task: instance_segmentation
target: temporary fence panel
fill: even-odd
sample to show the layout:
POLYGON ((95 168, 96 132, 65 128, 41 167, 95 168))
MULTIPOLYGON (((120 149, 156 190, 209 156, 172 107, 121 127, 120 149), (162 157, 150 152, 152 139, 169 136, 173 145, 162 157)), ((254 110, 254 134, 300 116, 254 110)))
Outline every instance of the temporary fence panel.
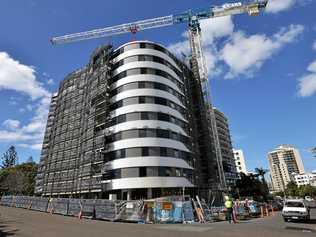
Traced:
POLYGON ((194 222, 194 218, 193 209, 191 201, 186 201, 184 202, 183 203, 183 213, 184 221, 187 222, 194 222))
POLYGON ((30 202, 30 209, 33 210, 37 211, 46 212, 47 210, 49 200, 48 198, 38 197, 31 197, 30 200, 31 204, 30 202))
POLYGON ((110 200, 106 200, 99 199, 95 200, 95 217, 98 219, 114 221, 116 214, 116 209, 115 202, 110 200))
POLYGON ((13 197, 11 196, 2 196, 1 199, 1 205, 6 206, 11 206, 12 201, 13 197))
POLYGON ((172 210, 173 212, 173 207, 172 202, 158 202, 157 200, 155 210, 155 219, 157 223, 171 223, 175 220, 173 220, 172 210))
POLYGON ((118 220, 126 221, 131 222, 136 222, 143 221, 143 216, 144 202, 140 200, 141 201, 118 201, 116 204, 117 214, 115 219, 118 220))
POLYGON ((80 202, 80 199, 69 199, 68 210, 67 215, 72 216, 79 216, 81 210, 81 206, 82 206, 80 202))
POLYGON ((144 208, 143 217, 145 222, 148 223, 154 223, 155 221, 155 201, 144 201, 144 208))
POLYGON ((32 205, 32 197, 25 196, 21 196, 19 200, 17 198, 16 201, 16 207, 25 208, 26 208, 30 209, 32 205))
POLYGON ((81 202, 82 206, 81 213, 82 211, 82 216, 88 218, 94 218, 95 214, 94 208, 95 206, 95 200, 93 199, 82 199, 81 202))
POLYGON ((173 218, 173 222, 176 223, 182 223, 183 221, 183 202, 181 201, 174 201, 173 203, 172 201, 173 207, 172 214, 173 218))
POLYGON ((54 213, 56 214, 67 215, 69 199, 63 198, 51 198, 48 207, 48 212, 54 213))

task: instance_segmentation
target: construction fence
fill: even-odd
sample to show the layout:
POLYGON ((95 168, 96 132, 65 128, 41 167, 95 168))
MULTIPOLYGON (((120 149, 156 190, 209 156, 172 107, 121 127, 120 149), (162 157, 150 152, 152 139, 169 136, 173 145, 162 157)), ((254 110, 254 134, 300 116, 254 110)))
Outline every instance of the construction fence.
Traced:
MULTIPOLYGON (((20 196, 2 196, 0 204, 4 206, 28 209, 31 210, 82 218, 90 218, 111 221, 136 222, 141 223, 188 223, 198 221, 200 221, 200 217, 196 214, 197 212, 206 213, 210 213, 210 210, 201 210, 201 208, 194 207, 199 204, 187 197, 185 202, 183 198, 177 196, 147 200, 125 201, 118 200, 92 199, 53 198, 20 196)), ((204 219, 211 219, 211 215, 210 217, 204 219)))
MULTIPOLYGON (((130 201, 99 199, 83 199, 61 198, 29 197, 31 196, 2 196, 0 205, 11 207, 22 208, 31 210, 76 217, 81 218, 100 219, 98 220, 146 223, 160 223, 164 224, 169 223, 189 223, 198 222, 202 223, 225 220, 225 207, 209 207, 203 199, 201 201, 197 196, 195 201, 189 197, 175 196, 146 200, 136 200, 130 201)), ((262 216, 263 211, 266 211, 268 216, 269 211, 261 206, 250 203, 248 210, 245 210, 244 205, 238 205, 235 209, 236 218, 239 219, 262 216)))

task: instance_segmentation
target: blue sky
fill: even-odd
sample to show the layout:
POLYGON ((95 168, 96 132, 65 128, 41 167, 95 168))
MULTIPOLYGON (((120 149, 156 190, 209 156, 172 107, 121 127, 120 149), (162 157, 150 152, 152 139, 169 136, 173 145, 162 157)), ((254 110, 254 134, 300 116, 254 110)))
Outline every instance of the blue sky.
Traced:
MULTIPOLYGON (((315 12, 316 2, 311 0, 271 0, 268 10, 256 18, 245 15, 202 21, 205 53, 208 64, 214 104, 226 114, 230 121, 231 131, 235 147, 243 149, 246 157, 247 165, 250 170, 260 166, 267 167, 267 152, 280 144, 292 144, 300 150, 306 170, 316 170, 316 160, 307 150, 316 145, 316 20, 315 12)), ((50 93, 57 91, 59 82, 69 73, 86 64, 93 49, 103 43, 113 43, 115 47, 131 40, 131 35, 118 36, 107 39, 100 39, 53 47, 48 40, 53 36, 66 34, 138 20, 179 13, 188 9, 201 9, 226 3, 222 0, 213 1, 205 0, 177 0, 169 1, 140 0, 136 1, 118 0, 63 1, 35 0, 24 1, 14 0, 1 0, 0 5, 0 104, 1 108, 0 119, 0 153, 4 152, 11 144, 16 145, 21 162, 31 155, 37 160, 39 159, 41 141, 45 125, 50 93)), ((137 33, 137 38, 155 41, 167 46, 176 53, 189 53, 185 33, 185 24, 137 33)))

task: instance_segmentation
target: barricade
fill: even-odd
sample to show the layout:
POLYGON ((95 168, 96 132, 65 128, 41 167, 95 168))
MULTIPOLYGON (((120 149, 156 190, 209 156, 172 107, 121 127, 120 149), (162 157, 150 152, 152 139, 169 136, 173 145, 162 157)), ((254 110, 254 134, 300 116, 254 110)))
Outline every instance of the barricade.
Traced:
POLYGON ((173 215, 172 214, 173 206, 172 202, 162 201, 156 201, 155 210, 155 219, 157 223, 173 223, 174 221, 173 215))
POLYGON ((32 198, 34 197, 24 196, 16 196, 15 205, 16 207, 20 208, 31 209, 32 203, 32 198))
POLYGON ((80 211, 81 213, 81 208, 82 206, 80 201, 82 200, 79 199, 69 199, 68 210, 67 215, 72 216, 73 216, 79 217, 80 211))
POLYGON ((46 212, 47 211, 49 199, 48 198, 38 197, 30 197, 30 209, 36 211, 46 212))
POLYGON ((143 220, 144 218, 145 223, 151 223, 149 224, 155 223, 155 201, 153 200, 145 200, 144 203, 143 220))
POLYGON ((118 220, 130 222, 136 222, 145 221, 143 220, 143 216, 144 202, 141 200, 137 201, 120 201, 116 202, 116 209, 117 213, 115 219, 116 220, 118 220))
POLYGON ((1 205, 6 206, 11 206, 13 201, 13 196, 2 196, 1 199, 1 205))
POLYGON ((183 202, 183 214, 184 222, 194 222, 194 218, 193 209, 191 201, 187 201, 183 202))
POLYGON ((97 199, 96 201, 95 199, 95 218, 98 219, 105 220, 114 221, 116 216, 116 209, 115 202, 110 200, 97 199))
POLYGON ((56 214, 67 215, 68 209, 68 207, 69 199, 63 198, 51 198, 47 209, 47 212, 49 212, 53 214, 56 214))
POLYGON ((93 199, 82 199, 80 200, 81 204, 81 211, 80 215, 83 217, 87 218, 91 218, 91 219, 95 217, 95 200, 93 199))
MULTIPOLYGON (((189 223, 194 222, 194 210, 191 201, 183 201, 183 197, 172 197, 161 198, 143 201, 144 200, 132 201, 116 201, 100 199, 79 199, 57 198, 51 198, 20 196, 1 196, 1 205, 18 207, 19 208, 25 208, 37 211, 48 212, 55 214, 92 218, 113 221, 121 221, 145 223, 189 223)), ((209 212, 208 215, 212 216, 214 210, 210 210, 205 203, 205 208, 201 209, 205 213, 209 212)))

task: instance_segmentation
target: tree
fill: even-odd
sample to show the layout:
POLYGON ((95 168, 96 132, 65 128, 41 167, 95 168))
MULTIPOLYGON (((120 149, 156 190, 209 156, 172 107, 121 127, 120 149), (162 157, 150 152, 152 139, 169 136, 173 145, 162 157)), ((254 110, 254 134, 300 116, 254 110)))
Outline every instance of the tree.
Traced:
POLYGON ((268 199, 269 193, 268 189, 266 184, 265 184, 260 180, 258 178, 258 174, 251 174, 247 175, 243 173, 240 173, 240 178, 236 183, 235 190, 239 190, 235 194, 234 196, 239 198, 244 197, 251 197, 255 200, 261 201, 266 200, 268 199))
POLYGON ((259 177, 261 177, 262 182, 265 183, 266 183, 265 176, 265 174, 269 171, 265 169, 261 167, 262 168, 255 168, 255 172, 257 173, 259 177))
POLYGON ((1 163, 1 168, 4 169, 12 167, 16 165, 18 160, 17 152, 16 151, 14 146, 11 146, 3 155, 1 159, 2 165, 1 163))
POLYGON ((25 163, 4 169, 0 170, 0 195, 6 194, 13 195, 34 195, 35 179, 37 171, 37 164, 33 162, 34 163, 25 163))

